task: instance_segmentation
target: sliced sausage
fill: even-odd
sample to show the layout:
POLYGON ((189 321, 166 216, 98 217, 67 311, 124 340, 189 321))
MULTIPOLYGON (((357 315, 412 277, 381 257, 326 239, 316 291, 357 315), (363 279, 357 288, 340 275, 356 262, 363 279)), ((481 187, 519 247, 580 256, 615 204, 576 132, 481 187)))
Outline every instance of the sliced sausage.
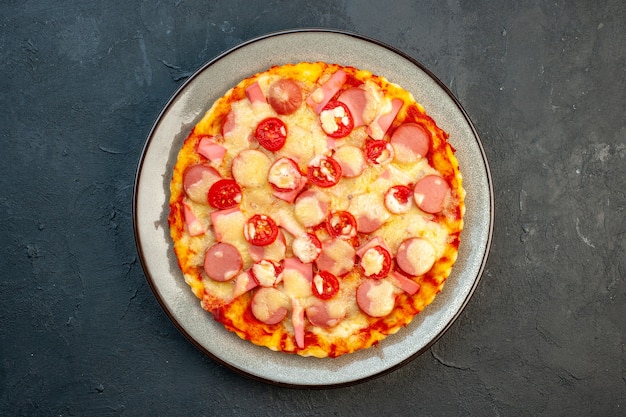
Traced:
POLYGON ((333 155, 333 157, 339 164, 345 177, 351 178, 359 176, 363 172, 366 167, 366 160, 362 150, 355 146, 349 145, 345 145, 336 149, 333 155))
POLYGON ((195 164, 186 169, 183 175, 183 188, 185 193, 192 201, 204 204, 208 204, 207 197, 209 190, 214 183, 222 178, 217 170, 210 166, 202 164, 195 164))
POLYGON ((425 212, 434 214, 443 211, 445 201, 450 192, 450 187, 446 181, 441 177, 437 175, 427 175, 419 180, 415 185, 413 191, 414 200, 419 208, 425 212))
POLYGON ((321 223, 328 216, 330 199, 326 193, 315 189, 310 189, 301 193, 296 199, 294 205, 294 212, 297 219, 306 227, 312 227, 321 223))
POLYGON ((415 163, 426 156, 430 147, 430 135, 423 127, 415 123, 404 123, 395 130, 391 136, 390 142, 394 149, 395 159, 401 163, 415 163))
POLYGON ((266 184, 269 169, 272 163, 269 157, 264 153, 258 150, 252 149, 245 149, 238 154, 232 161, 231 172, 237 183, 244 187, 260 187, 266 184))
POLYGON ((295 80, 281 78, 270 85, 268 92, 268 96, 267 100, 270 105, 278 114, 287 115, 294 113, 299 108, 302 103, 302 90, 299 84, 295 80))
POLYGON ((292 301, 292 324, 294 332, 294 336, 296 341, 296 345, 300 348, 304 348, 304 318, 305 312, 304 308, 300 299, 294 297, 291 301, 292 301))
POLYGON ((306 308, 305 312, 308 319, 314 326, 323 327, 333 327, 340 323, 345 318, 346 312, 346 307, 344 303, 340 302, 326 302, 321 300, 317 300, 311 305, 306 308))
POLYGON ((216 281, 222 282, 230 280, 236 277, 242 269, 243 263, 241 255, 237 249, 232 245, 227 243, 219 242, 210 247, 205 254, 204 263, 204 269, 207 275, 212 279, 216 281))
POLYGON ((366 314, 372 317, 383 317, 389 314, 393 309, 395 305, 395 299, 396 295, 394 291, 394 287, 388 280, 382 280, 366 279, 358 286, 356 293, 356 298, 359 308, 366 314))
POLYGON ((322 251, 316 261, 316 264, 319 270, 325 270, 339 277, 354 269, 355 259, 355 249, 350 243, 343 239, 337 238, 328 240, 322 243, 322 251))
POLYGON ((398 266, 406 273, 412 276, 419 276, 424 274, 430 270, 437 259, 435 249, 429 241, 423 238, 413 237, 402 242, 398 249, 396 259, 398 266))
POLYGON ((282 321, 287 314, 291 305, 289 298, 276 288, 267 287, 263 287, 256 290, 251 302, 251 311, 255 318, 264 323, 269 325, 276 324, 282 321))

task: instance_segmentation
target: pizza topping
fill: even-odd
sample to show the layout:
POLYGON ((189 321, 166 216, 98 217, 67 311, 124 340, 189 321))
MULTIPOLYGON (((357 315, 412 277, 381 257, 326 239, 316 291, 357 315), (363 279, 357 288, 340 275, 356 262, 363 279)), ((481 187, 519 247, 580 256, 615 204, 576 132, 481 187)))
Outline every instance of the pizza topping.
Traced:
POLYGON ((275 117, 271 117, 263 120, 258 124, 255 130, 255 137, 261 146, 270 151, 278 151, 283 147, 286 141, 287 133, 287 128, 283 121, 275 117))
POLYGON ((297 82, 291 79, 281 78, 270 85, 268 92, 268 98, 267 100, 271 106, 278 114, 287 115, 294 113, 300 106, 303 100, 302 95, 302 90, 297 82))
POLYGON ((250 270, 239 273, 235 279, 235 286, 233 290, 233 298, 238 297, 255 288, 259 285, 258 284, 251 275, 250 270))
POLYGON ((384 140, 380 140, 368 139, 365 144, 365 153, 367 161, 374 165, 380 165, 388 163, 392 161, 394 157, 394 150, 391 144, 384 140))
POLYGON ((446 181, 441 177, 437 175, 427 175, 421 179, 415 184, 413 192, 414 199, 418 207, 425 212, 434 214, 442 211, 444 207, 445 198, 450 194, 450 187, 446 181))
POLYGON ((302 174, 296 162, 289 158, 283 157, 276 160, 269 169, 268 176, 268 180, 274 189, 278 191, 292 191, 298 188, 301 184, 302 174))
POLYGON ((195 215, 190 205, 186 203, 183 203, 184 214, 184 218, 187 229, 190 236, 196 236, 204 234, 206 230, 202 223, 200 221, 195 215))
POLYGON ((394 149, 395 157, 398 162, 408 164, 415 163, 426 156, 429 150, 430 144, 430 137, 428 132, 421 126, 415 123, 406 123, 399 126, 391 135, 390 142, 394 149))
POLYGON ((387 278, 392 282, 392 284, 400 289, 410 295, 414 295, 420 289, 420 285, 411 279, 396 271, 391 271, 387 278))
POLYGON ((226 152, 226 148, 216 142, 215 138, 210 136, 203 136, 199 141, 196 150, 198 153, 206 158, 210 161, 219 164, 222 160, 226 152))
POLYGON ((231 171, 233 177, 241 187, 260 187, 266 183, 268 172, 272 163, 269 157, 261 151, 253 149, 246 149, 242 151, 232 160, 231 171))
POLYGON ((208 192, 208 203, 213 207, 220 209, 228 209, 237 206, 241 201, 242 195, 241 188, 234 179, 221 179, 212 185, 208 192))
POLYGON ((224 118, 223 124, 222 127, 222 136, 226 137, 227 136, 233 131, 234 131, 237 126, 237 123, 236 123, 234 111, 231 110, 224 118))
POLYGON ((326 218, 328 214, 330 200, 328 194, 316 189, 310 189, 303 192, 296 198, 293 209, 296 217, 305 227, 313 227, 323 222, 326 218))
POLYGON ((430 270, 436 261, 437 257, 434 246, 429 241, 423 238, 415 237, 406 240, 399 246, 396 259, 398 265, 402 271, 411 276, 419 276, 424 274, 430 270))
POLYGON ((271 260, 264 259, 260 261, 255 262, 251 268, 251 273, 253 277, 258 284, 263 287, 271 287, 276 285, 281 279, 282 266, 278 263, 271 260))
POLYGON ((197 164, 186 169, 183 175, 183 188, 186 195, 194 202, 199 203, 207 204, 207 195, 209 190, 214 183, 221 179, 219 172, 212 167, 202 164, 197 164))
POLYGON ((341 69, 332 74, 332 76, 312 93, 306 100, 307 103, 318 115, 326 105, 341 88, 347 79, 347 74, 341 69))
POLYGON ((320 299, 326 300, 332 298, 338 293, 339 289, 339 281, 336 276, 331 273, 327 271, 320 271, 312 278, 312 291, 313 295, 320 299))
POLYGON ((243 214, 237 206, 229 209, 213 211, 210 215, 215 236, 218 241, 229 240, 238 240, 241 234, 241 230, 245 222, 243 214))
POLYGON ((292 298, 292 324, 294 332, 294 336, 296 341, 296 345, 300 348, 304 348, 304 317, 305 311, 303 306, 300 300, 296 298, 292 298))
POLYGON ((367 106, 367 95, 366 90, 360 87, 352 87, 343 91, 339 96, 337 100, 343 103, 348 107, 349 111, 353 118, 354 128, 356 128, 366 124, 363 118, 364 113, 367 106))
POLYGON ((366 314, 372 317, 383 317, 391 313, 395 305, 395 296, 393 284, 386 280, 365 279, 358 287, 356 293, 356 298, 359 308, 366 314))
POLYGON ((283 232, 279 230, 276 240, 271 244, 263 246, 249 245, 249 253, 252 260, 256 262, 265 259, 277 262, 281 261, 285 258, 286 252, 286 240, 283 232))
POLYGON ((339 101, 330 101, 323 109, 320 114, 320 119, 321 127, 327 135, 333 138, 342 138, 348 135, 354 128, 354 120, 352 115, 346 104, 339 101))
POLYGON ((355 249, 350 243, 342 239, 331 239, 326 241, 322 242, 322 251, 316 261, 316 263, 318 270, 325 270, 337 276, 342 276, 349 272, 354 268, 355 262, 355 249))
POLYGON ((244 227, 244 235, 246 240, 250 243, 257 246, 266 246, 274 242, 278 236, 278 227, 274 220, 266 215, 260 214, 256 214, 249 218, 244 227))
POLYGON ((251 302, 251 311, 255 318, 266 324, 272 325, 281 322, 287 314, 291 304, 289 298, 278 289, 271 287, 263 287, 256 290, 251 302))
POLYGON ((363 270, 364 275, 369 278, 380 279, 386 277, 391 268, 391 262, 392 260, 389 251, 382 246, 378 245, 366 250, 361 257, 360 264, 363 270))
POLYGON ((375 193, 368 193, 355 196, 350 200, 349 211, 354 214, 356 221, 358 232, 365 233, 372 233, 382 226, 384 223, 390 219, 391 215, 384 206, 383 196, 375 193))
POLYGON ((341 178, 342 174, 342 170, 341 167, 337 161, 331 157, 322 155, 318 155, 309 162, 307 174, 308 174, 308 180, 313 184, 325 188, 330 187, 337 184, 341 178))
POLYGON ((208 277, 216 281, 220 281, 221 282, 230 280, 234 278, 238 275, 242 268, 243 263, 240 252, 231 244, 221 242, 215 244, 207 250, 204 260, 204 269, 208 277))
POLYGON ((365 157, 361 149, 355 146, 349 145, 343 145, 335 150, 333 157, 339 164, 342 170, 343 176, 351 178, 361 175, 366 167, 365 157))
POLYGON ((320 240, 314 234, 308 233, 309 234, 302 235, 295 238, 292 244, 292 250, 294 255, 303 263, 311 263, 319 257, 322 247, 320 240))
POLYGON ((349 211, 333 211, 327 221, 327 227, 329 234, 333 237, 337 237, 347 239, 354 237, 357 233, 357 222, 354 216, 349 211))
POLYGON ((386 207, 391 213, 398 214, 403 214, 408 212, 412 206, 413 190, 407 186, 401 185, 397 185, 388 189, 384 197, 384 202, 386 207))
POLYGON ((245 89, 245 94, 248 99, 253 105, 259 103, 266 103, 266 98, 258 82, 255 82, 245 89))
POLYGON ((369 135, 374 139, 379 140, 384 138, 385 134, 393 122, 396 116, 404 103, 401 99, 394 99, 384 105, 377 117, 369 125, 366 130, 369 135))
POLYGON ((307 307, 305 311, 307 317, 312 325, 320 327, 333 327, 340 323, 346 315, 346 309, 344 304, 340 302, 326 302, 321 300, 317 300, 307 307))

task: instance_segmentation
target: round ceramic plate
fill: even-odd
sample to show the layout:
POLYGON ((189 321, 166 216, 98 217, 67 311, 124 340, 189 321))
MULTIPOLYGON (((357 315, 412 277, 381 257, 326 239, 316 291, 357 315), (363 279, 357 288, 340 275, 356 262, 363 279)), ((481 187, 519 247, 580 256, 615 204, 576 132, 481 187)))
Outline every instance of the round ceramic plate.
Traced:
POLYGON ((235 47, 206 64, 186 81, 164 108, 147 139, 139 164, 135 183, 133 213, 136 243, 146 276, 159 302, 180 331, 201 350, 219 362, 245 375, 280 385, 303 387, 323 387, 347 385, 383 374, 402 365, 423 352, 440 337, 459 315, 476 287, 485 264, 491 241, 493 221, 493 195, 489 169, 480 140, 465 111, 447 88, 423 66, 405 54, 380 42, 351 33, 323 30, 298 30, 270 34, 235 47), (334 359, 307 358, 273 351, 252 344, 227 331, 200 307, 199 301, 185 283, 177 263, 169 233, 167 217, 169 210, 169 185, 179 149, 192 128, 216 100, 241 80, 272 66, 302 61, 322 61, 360 68, 385 77, 408 90, 442 128, 450 134, 449 141, 456 150, 467 193, 465 223, 457 262, 441 293, 408 327, 382 341, 378 346, 334 359))

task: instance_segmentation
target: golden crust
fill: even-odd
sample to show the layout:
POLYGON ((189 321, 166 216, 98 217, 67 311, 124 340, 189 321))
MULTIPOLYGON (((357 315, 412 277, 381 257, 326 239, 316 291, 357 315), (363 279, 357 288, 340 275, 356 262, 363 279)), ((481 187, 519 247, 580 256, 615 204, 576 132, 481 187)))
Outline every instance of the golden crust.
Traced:
MULTIPOLYGON (((171 237, 174 243, 174 249, 186 281, 199 299, 203 308, 212 313, 214 319, 222 323, 226 329, 255 344, 279 351, 317 357, 335 357, 372 346, 404 327, 431 302, 443 287, 456 259, 463 222, 465 193, 454 150, 447 141, 448 136, 413 98, 411 94, 382 77, 355 68, 317 62, 274 67, 244 80, 217 100, 188 136, 179 153, 172 177, 169 220, 171 237), (400 124, 410 122, 418 124, 428 131, 431 137, 431 147, 427 157, 429 169, 433 169, 447 181, 451 189, 450 197, 443 211, 433 215, 414 210, 424 222, 437 228, 439 234, 443 235, 440 253, 433 267, 425 275, 410 278, 420 286, 414 296, 398 290, 392 312, 384 317, 372 317, 362 312, 354 299, 354 291, 364 277, 357 267, 341 278, 347 314, 340 325, 328 328, 314 326, 305 319, 304 346, 297 346, 290 314, 278 324, 268 325, 257 320, 251 312, 250 305, 254 289, 239 295, 235 290, 235 281, 216 282, 207 277, 203 267, 204 251, 216 241, 208 214, 213 210, 210 206, 189 202, 183 188, 184 172, 189 167, 199 163, 211 165, 224 177, 231 177, 230 167, 234 158, 246 143, 231 144, 221 135, 224 121, 238 101, 246 101, 245 89, 255 82, 281 77, 297 80, 305 97, 309 96, 317 87, 340 68, 348 74, 346 86, 366 83, 376 86, 386 99, 400 98, 404 103, 388 131, 392 132, 400 124), (200 138, 210 135, 228 150, 221 161, 209 162, 196 151, 200 138), (207 226, 207 232, 199 236, 190 236, 185 224, 184 203, 192 205, 196 211, 206 211, 202 216, 207 226)), ((355 134, 344 140, 362 144, 364 134, 355 134)), ((251 260, 244 255, 244 268, 250 268, 251 260)), ((274 208, 284 207, 284 201, 272 202, 274 208)), ((368 236, 361 236, 361 242, 375 236, 377 231, 368 236)), ((414 233, 428 235, 429 231, 419 231, 414 233)), ((391 221, 386 228, 394 228, 391 221)), ((252 140, 248 147, 255 147, 252 140)))

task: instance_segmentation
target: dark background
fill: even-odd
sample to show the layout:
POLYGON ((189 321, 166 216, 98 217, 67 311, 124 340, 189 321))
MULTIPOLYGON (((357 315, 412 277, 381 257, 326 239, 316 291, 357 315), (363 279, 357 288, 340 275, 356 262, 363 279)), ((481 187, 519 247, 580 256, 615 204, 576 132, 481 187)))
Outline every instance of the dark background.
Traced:
POLYGON ((2 415, 56 416, 196 416, 415 415, 472 416, 626 416, 626 144, 626 4, 622 1, 331 1, 241 1, 205 2, 197 0, 141 1, 4 1, 0 6, 0 409, 2 415), (183 81, 208 60, 239 43, 270 32, 297 27, 341 28, 375 38, 408 53, 435 73, 460 99, 480 134, 492 169, 496 212, 492 251, 478 289, 459 319, 432 349, 389 375, 349 387, 326 390, 297 390, 278 387, 243 377, 204 356, 178 332, 159 305, 144 276, 135 247, 131 213, 135 170, 145 140, 160 110, 183 81))

